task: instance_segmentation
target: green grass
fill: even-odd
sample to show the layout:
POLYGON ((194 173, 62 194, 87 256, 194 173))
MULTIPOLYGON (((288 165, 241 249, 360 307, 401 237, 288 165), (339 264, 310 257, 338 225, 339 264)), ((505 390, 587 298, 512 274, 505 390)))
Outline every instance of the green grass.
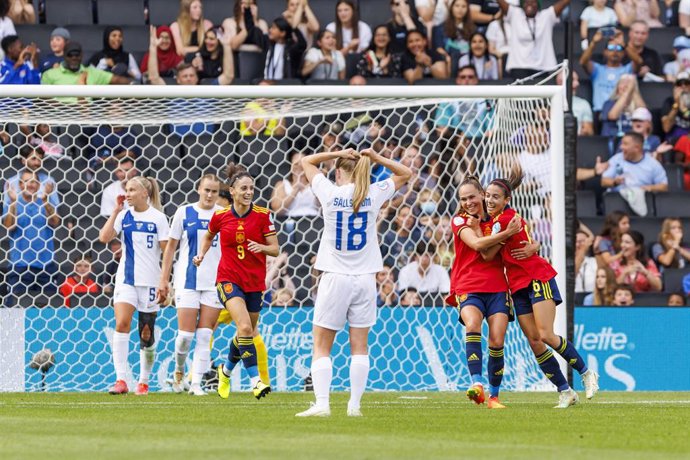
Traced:
POLYGON ((688 431, 690 424, 690 393, 600 393, 594 401, 586 401, 567 410, 554 410, 556 393, 506 393, 502 399, 510 407, 503 411, 490 411, 467 402, 462 393, 367 393, 363 403, 364 418, 349 418, 345 415, 347 394, 337 392, 332 399, 332 416, 328 419, 296 419, 293 414, 306 408, 313 396, 303 393, 274 393, 258 403, 248 394, 232 394, 226 402, 215 396, 196 398, 187 395, 153 394, 144 398, 132 396, 116 397, 103 394, 0 394, 0 459, 95 459, 126 458, 146 460, 184 458, 368 459, 504 458, 549 459, 553 458, 650 459, 690 458, 688 431))

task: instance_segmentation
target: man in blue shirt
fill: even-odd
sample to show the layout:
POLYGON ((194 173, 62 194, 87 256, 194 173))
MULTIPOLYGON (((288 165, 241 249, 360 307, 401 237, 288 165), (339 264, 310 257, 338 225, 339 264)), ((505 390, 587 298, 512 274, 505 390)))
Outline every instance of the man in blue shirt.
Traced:
POLYGON ((57 270, 54 260, 54 228, 61 222, 55 207, 50 202, 48 198, 55 184, 49 184, 41 190, 41 185, 36 174, 26 169, 19 176, 19 194, 11 187, 7 190, 6 197, 10 204, 4 208, 2 223, 7 229, 10 243, 9 256, 10 265, 5 280, 5 290, 13 295, 5 299, 5 306, 13 306, 15 296, 25 294, 31 290, 38 290, 45 295, 54 295, 57 289, 52 279, 57 270))
POLYGON ((38 59, 36 45, 33 43, 25 48, 17 35, 10 35, 3 38, 0 44, 5 54, 5 58, 0 64, 0 84, 40 84, 40 76, 37 69, 38 65, 38 59))
MULTIPOLYGON (((43 159, 45 155, 44 151, 39 147, 23 147, 20 152, 23 169, 35 173, 40 183, 39 190, 39 194, 46 193, 48 199, 53 207, 57 208, 60 203, 55 181, 46 173, 41 171, 43 159), (49 186, 50 193, 45 192, 49 186)), ((17 195, 20 191, 20 173, 8 179, 4 186, 4 194, 3 207, 6 209, 10 204, 9 197, 10 189, 17 195)))
POLYGON ((624 188, 638 187, 647 192, 668 192, 668 180, 666 172, 661 164, 649 154, 645 154, 643 150, 644 139, 641 134, 634 132, 628 132, 623 137, 620 143, 621 153, 616 154, 609 159, 609 168, 602 174, 601 183, 602 187, 607 188, 611 191, 619 191, 624 188))

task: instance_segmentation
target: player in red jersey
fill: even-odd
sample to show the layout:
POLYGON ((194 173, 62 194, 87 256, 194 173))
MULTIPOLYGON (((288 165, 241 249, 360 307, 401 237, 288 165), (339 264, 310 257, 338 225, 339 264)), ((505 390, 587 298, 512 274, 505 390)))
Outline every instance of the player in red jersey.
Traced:
POLYGON ((503 349, 506 331, 511 315, 510 299, 502 265, 499 260, 484 260, 480 252, 506 240, 520 231, 519 218, 506 227, 505 231, 492 235, 490 218, 484 206, 484 190, 476 176, 468 176, 462 181, 459 192, 462 211, 452 219, 451 223, 454 236, 455 256, 451 273, 451 290, 448 303, 458 307, 461 322, 465 327, 466 352, 467 364, 471 374, 472 384, 467 391, 468 398, 478 404, 485 402, 482 372, 482 357, 481 334, 482 321, 486 318, 489 328, 489 353, 488 368, 490 389, 489 408, 505 408, 498 400, 498 393, 502 379, 504 358, 503 349))
POLYGON ((277 256, 279 252, 279 245, 274 226, 268 209, 253 204, 254 188, 254 180, 246 170, 238 169, 230 176, 228 183, 233 203, 226 208, 216 211, 208 224, 208 232, 202 242, 200 252, 194 259, 194 265, 200 265, 216 234, 220 234, 221 258, 218 268, 216 285, 221 302, 231 315, 237 327, 237 334, 231 343, 230 350, 226 363, 218 367, 218 393, 223 398, 228 398, 230 389, 229 377, 233 368, 241 360, 250 378, 254 396, 259 399, 272 391, 270 386, 260 380, 257 365, 257 354, 253 339, 262 306, 262 299, 265 288, 266 268, 266 255, 277 256))
POLYGON ((558 388, 560 395, 558 408, 566 408, 578 402, 577 394, 570 388, 559 369, 553 369, 557 363, 551 352, 544 345, 548 345, 558 353, 574 368, 581 374, 587 398, 591 399, 598 390, 598 375, 592 370, 588 370, 584 361, 570 341, 555 334, 553 327, 557 307, 562 301, 555 278, 556 272, 548 262, 537 254, 533 254, 527 257, 516 257, 514 251, 522 246, 522 241, 531 241, 527 224, 509 205, 512 194, 522 181, 522 171, 516 166, 508 179, 497 179, 491 182, 486 191, 486 203, 487 209, 492 218, 492 233, 500 234, 502 230, 513 224, 515 219, 520 218, 523 231, 510 237, 502 247, 492 249, 499 251, 504 265, 515 309, 521 328, 529 340, 538 362, 545 373, 558 388))

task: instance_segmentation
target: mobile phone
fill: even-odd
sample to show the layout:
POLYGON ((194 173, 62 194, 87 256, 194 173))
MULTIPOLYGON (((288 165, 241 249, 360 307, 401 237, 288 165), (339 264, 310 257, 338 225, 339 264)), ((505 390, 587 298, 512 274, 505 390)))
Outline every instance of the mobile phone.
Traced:
POLYGON ((616 32, 616 31, 615 27, 607 26, 608 27, 603 27, 598 30, 602 33, 603 37, 607 38, 611 38, 615 36, 616 32))

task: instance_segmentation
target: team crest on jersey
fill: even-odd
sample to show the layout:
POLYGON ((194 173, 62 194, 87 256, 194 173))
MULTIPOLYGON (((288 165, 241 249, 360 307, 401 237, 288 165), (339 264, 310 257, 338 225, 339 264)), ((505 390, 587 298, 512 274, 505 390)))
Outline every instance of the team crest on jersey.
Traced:
POLYGON ((233 291, 233 285, 230 283, 228 283, 223 285, 223 291, 227 294, 231 294, 233 291))
POLYGON ((136 227, 138 231, 139 230, 143 227, 143 224, 141 223, 136 223, 136 227))
POLYGON ((241 222, 238 224, 237 231, 243 231, 244 229, 243 223, 241 222))
POLYGON ((462 294, 458 297, 459 303, 461 303, 463 302, 467 299, 468 295, 466 294, 462 294))
POLYGON ((492 227, 491 234, 493 235, 498 234, 501 230, 501 226, 499 222, 496 222, 492 227))
POLYGON ((465 223, 465 219, 464 218, 460 216, 456 216, 453 220, 453 224, 458 227, 464 224, 465 223))
POLYGON ((389 185, 387 181, 381 181, 376 183, 377 187, 381 189, 381 190, 385 190, 388 189, 389 185))
POLYGON ((205 221, 200 221, 201 225, 203 228, 207 228, 209 222, 204 220, 205 221))
POLYGON ((270 224, 268 228, 270 230, 268 231, 274 232, 275 230, 275 226, 272 224, 270 224))
POLYGON ((245 242, 245 234, 243 233, 236 233, 236 242, 239 244, 241 244, 245 242))
POLYGON ((154 231, 155 226, 153 225, 155 224, 150 223, 147 227, 150 232, 154 231))

